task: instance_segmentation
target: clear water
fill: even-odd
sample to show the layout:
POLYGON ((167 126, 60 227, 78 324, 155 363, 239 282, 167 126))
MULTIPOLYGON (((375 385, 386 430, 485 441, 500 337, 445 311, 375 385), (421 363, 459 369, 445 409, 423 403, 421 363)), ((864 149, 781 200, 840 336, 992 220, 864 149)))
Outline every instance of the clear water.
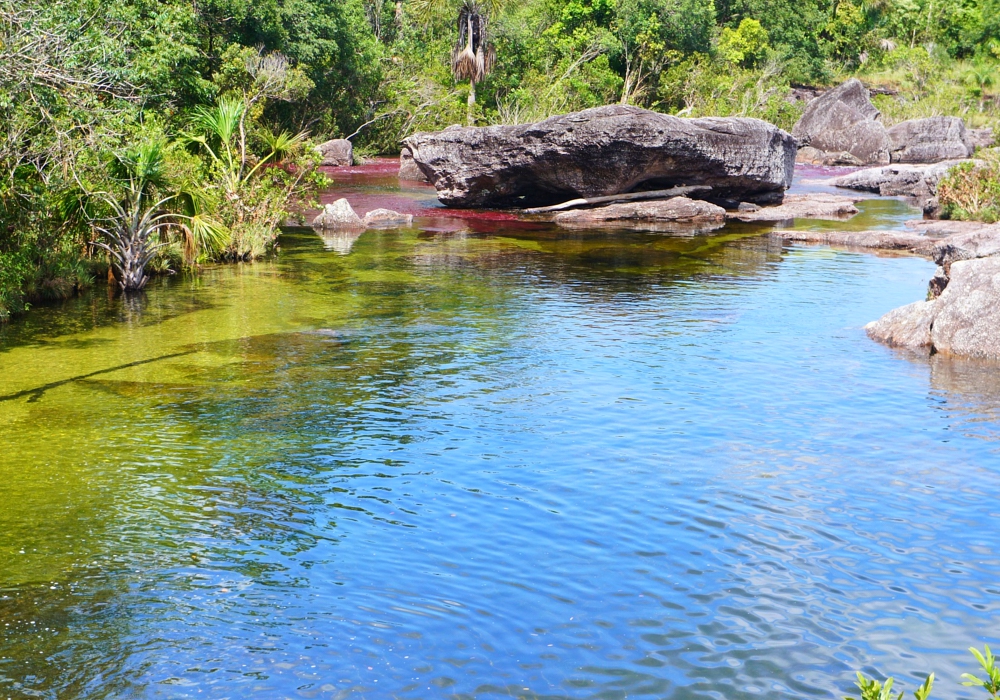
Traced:
MULTIPOLYGON (((996 545, 1000 484, 1000 367, 906 356, 869 342, 862 324, 922 296, 933 265, 922 259, 780 245, 749 226, 702 236, 560 232, 471 216, 418 219, 418 228, 325 242, 311 233, 288 234, 276 262, 212 270, 196 279, 158 280, 142 300, 108 299, 101 291, 58 307, 40 308, 0 332, 0 696, 54 698, 829 698, 850 690, 854 670, 895 675, 907 690, 927 671, 937 672, 941 698, 976 697, 957 682, 973 668, 966 646, 1000 641, 1000 565, 996 545)), ((412 200, 419 211, 429 195, 373 182, 350 191, 412 200)), ((875 224, 911 215, 903 203, 875 201, 875 224)))

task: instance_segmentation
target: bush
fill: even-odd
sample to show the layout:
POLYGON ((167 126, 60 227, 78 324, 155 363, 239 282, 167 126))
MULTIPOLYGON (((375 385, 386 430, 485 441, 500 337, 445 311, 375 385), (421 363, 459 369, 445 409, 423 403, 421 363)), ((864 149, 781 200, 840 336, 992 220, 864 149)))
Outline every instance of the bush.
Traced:
POLYGON ((964 163, 952 168, 947 176, 938 183, 937 194, 945 218, 961 220, 972 220, 993 223, 1000 221, 1000 154, 995 149, 980 154, 985 164, 964 163))

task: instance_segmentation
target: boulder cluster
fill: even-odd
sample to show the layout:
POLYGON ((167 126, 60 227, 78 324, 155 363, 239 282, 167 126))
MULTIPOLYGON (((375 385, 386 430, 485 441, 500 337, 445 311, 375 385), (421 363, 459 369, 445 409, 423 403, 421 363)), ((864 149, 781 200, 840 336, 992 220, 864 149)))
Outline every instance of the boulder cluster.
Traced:
POLYGON ((906 121, 887 128, 881 121, 881 113, 872 103, 868 89, 857 79, 850 79, 839 86, 822 94, 809 102, 803 115, 792 131, 800 146, 797 162, 814 164, 855 166, 901 164, 928 164, 971 157, 977 147, 990 146, 994 140, 991 129, 967 130, 963 119, 956 117, 938 116, 906 121))

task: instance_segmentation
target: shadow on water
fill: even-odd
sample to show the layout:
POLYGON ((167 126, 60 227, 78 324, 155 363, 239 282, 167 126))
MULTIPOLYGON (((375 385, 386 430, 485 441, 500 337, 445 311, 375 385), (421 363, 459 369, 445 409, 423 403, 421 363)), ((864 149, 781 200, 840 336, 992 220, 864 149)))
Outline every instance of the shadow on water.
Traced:
MULTIPOLYGON (((862 324, 920 295, 933 266, 924 260, 782 245, 755 227, 735 224, 708 236, 574 231, 466 218, 402 231, 368 232, 330 246, 313 232, 288 232, 278 261, 170 281, 151 289, 140 309, 115 308, 97 293, 4 332, 0 384, 0 462, 0 691, 16 697, 595 698, 825 698, 848 691, 854 668, 911 680, 930 670, 950 680, 969 670, 963 648, 992 639, 1000 609, 994 535, 1000 393, 993 364, 900 355, 866 340, 862 324)), ((395 192, 421 205, 426 191, 395 192)))

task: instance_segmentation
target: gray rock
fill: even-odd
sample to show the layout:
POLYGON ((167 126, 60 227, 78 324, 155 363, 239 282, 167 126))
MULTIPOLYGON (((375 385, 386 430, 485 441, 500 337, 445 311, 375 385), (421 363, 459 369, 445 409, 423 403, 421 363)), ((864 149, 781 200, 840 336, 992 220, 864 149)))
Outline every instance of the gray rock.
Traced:
POLYGON ((347 199, 341 198, 334 202, 326 205, 323 210, 312 222, 313 228, 326 229, 363 229, 366 225, 353 209, 347 199))
POLYGON ((694 229, 701 231, 713 230, 722 226, 725 220, 725 210, 721 207, 708 202, 681 197, 665 200, 618 203, 592 209, 581 209, 562 212, 554 216, 553 221, 560 226, 576 228, 603 227, 622 227, 646 230, 684 231, 694 229))
POLYGON ((907 121, 895 125, 888 129, 890 144, 890 158, 893 163, 935 163, 946 160, 964 159, 972 155, 974 147, 967 135, 964 120, 956 117, 939 116, 907 121))
POLYGON ((403 180, 429 182, 427 178, 413 159, 412 151, 408 147, 404 146, 401 150, 400 157, 399 179, 403 180))
POLYGON ((324 166, 341 167, 351 166, 353 163, 353 147, 352 142, 346 139, 332 139, 321 144, 317 147, 322 159, 320 165, 324 166))
POLYGON ((931 327, 937 302, 919 301, 893 310, 864 327, 869 337, 892 347, 899 347, 915 349, 931 346, 931 327))
POLYGON ((799 162, 811 162, 832 165, 840 164, 853 165, 886 164, 890 163, 888 134, 880 119, 881 115, 871 102, 869 92, 860 81, 852 78, 839 86, 824 93, 810 102, 793 130, 793 134, 803 149, 799 156, 799 162))
POLYGON ((736 201, 777 202, 792 182, 796 144, 791 135, 765 122, 746 118, 717 118, 685 119, 624 105, 611 105, 551 118, 531 125, 452 128, 436 133, 418 133, 404 140, 420 167, 436 187, 439 199, 448 206, 526 206, 552 204, 575 198, 611 195, 642 189, 666 188, 676 185, 707 185, 713 187, 713 194, 736 201))
POLYGON ((967 136, 970 143, 974 148, 988 148, 993 146, 995 141, 994 133, 992 128, 987 127, 978 129, 967 129, 967 136))
POLYGON ((859 211, 855 204, 861 197, 837 195, 825 193, 802 194, 786 195, 781 205, 759 208, 754 211, 739 210, 727 213, 727 218, 745 221, 781 221, 799 218, 837 220, 844 220, 856 215, 859 211))
POLYGON ((949 283, 938 299, 931 303, 937 306, 930 332, 932 346, 935 352, 971 357, 1000 358, 1000 257, 989 257, 972 260, 957 261, 951 266, 949 283))
POLYGON ((899 164, 860 170, 834 179, 831 183, 837 187, 878 193, 883 196, 905 196, 925 198, 936 195, 937 184, 948 172, 954 166, 967 160, 953 160, 932 164, 899 164))
POLYGON ((368 212, 364 217, 363 222, 366 227, 373 228, 386 228, 407 227, 413 224, 413 215, 404 214, 388 209, 380 208, 368 212))
POLYGON ((947 237, 935 244, 932 254, 936 263, 947 268, 957 261, 973 259, 1000 255, 1000 225, 986 225, 976 222, 954 222, 958 223, 978 225, 975 229, 967 232, 954 234, 947 237))
POLYGON ((849 248, 884 250, 905 250, 920 254, 928 254, 933 243, 925 237, 914 233, 881 230, 867 231, 801 231, 780 229, 772 232, 771 236, 785 241, 828 245, 849 248))

